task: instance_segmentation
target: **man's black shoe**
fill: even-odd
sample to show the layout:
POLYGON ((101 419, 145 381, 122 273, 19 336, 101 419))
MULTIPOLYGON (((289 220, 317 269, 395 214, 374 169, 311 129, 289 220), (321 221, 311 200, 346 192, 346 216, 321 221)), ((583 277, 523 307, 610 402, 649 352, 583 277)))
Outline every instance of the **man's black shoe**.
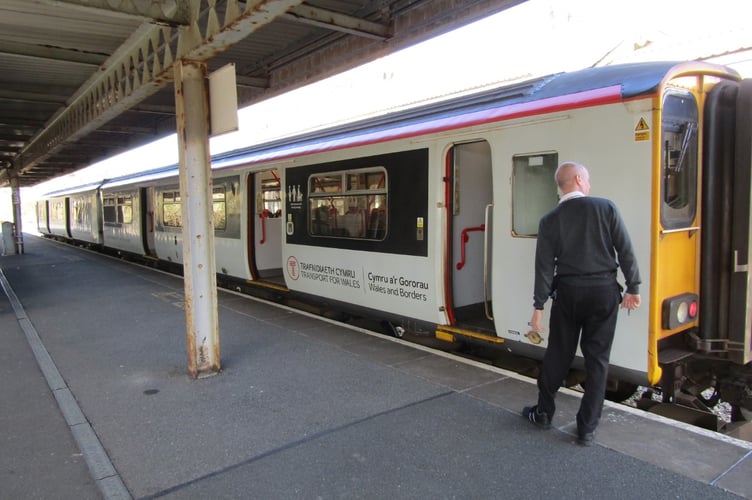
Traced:
POLYGON ((536 405, 529 407, 524 407, 522 412, 523 416, 529 420, 533 424, 542 429, 550 429, 551 425, 551 418, 547 413, 539 411, 538 406, 536 405))
POLYGON ((590 432, 592 433, 578 433, 577 441, 577 444, 584 446, 590 446, 593 444, 594 440, 594 433, 590 432))

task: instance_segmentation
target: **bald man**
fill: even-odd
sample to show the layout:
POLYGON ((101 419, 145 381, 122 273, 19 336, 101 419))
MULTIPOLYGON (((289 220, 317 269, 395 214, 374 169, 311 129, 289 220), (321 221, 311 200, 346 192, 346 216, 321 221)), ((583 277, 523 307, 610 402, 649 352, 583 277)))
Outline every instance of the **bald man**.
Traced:
POLYGON ((578 443, 587 446, 592 444, 604 402, 611 346, 613 342, 619 305, 631 311, 640 306, 639 286, 641 281, 630 238, 616 206, 608 199, 589 197, 590 177, 586 167, 576 162, 563 162, 556 170, 555 179, 562 194, 558 206, 540 219, 535 261, 534 308, 529 327, 536 332, 543 332, 542 323, 544 305, 548 298, 552 298, 549 340, 538 382, 538 405, 523 408, 523 415, 540 428, 549 429, 555 412, 555 396, 569 370, 579 344, 585 360, 586 380, 577 419, 578 443), (626 282, 626 292, 622 298, 622 289, 617 280, 617 270, 620 266, 626 282))

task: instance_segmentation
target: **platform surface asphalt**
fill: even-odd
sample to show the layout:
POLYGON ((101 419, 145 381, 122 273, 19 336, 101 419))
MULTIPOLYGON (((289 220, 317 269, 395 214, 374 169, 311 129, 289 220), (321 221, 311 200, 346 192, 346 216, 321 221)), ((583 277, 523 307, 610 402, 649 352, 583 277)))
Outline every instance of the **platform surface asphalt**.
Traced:
POLYGON ((186 376, 185 322, 181 279, 27 235, 24 255, 0 256, 0 277, 5 293, 0 294, 0 401, 0 500, 124 498, 212 499, 457 498, 461 499, 752 498, 752 445, 617 405, 607 405, 593 447, 574 444, 575 414, 579 400, 575 392, 562 392, 552 430, 538 430, 520 416, 521 407, 535 401, 535 381, 495 368, 329 322, 249 298, 220 292, 222 373, 196 381, 186 376))

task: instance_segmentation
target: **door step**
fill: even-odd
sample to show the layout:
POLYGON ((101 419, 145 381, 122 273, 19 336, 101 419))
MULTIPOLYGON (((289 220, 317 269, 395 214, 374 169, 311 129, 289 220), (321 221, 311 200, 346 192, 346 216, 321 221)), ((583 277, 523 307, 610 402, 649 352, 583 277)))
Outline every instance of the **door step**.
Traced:
POLYGON ((500 344, 504 342, 504 339, 496 336, 481 332, 447 325, 440 325, 436 327, 435 336, 438 339, 450 342, 455 342, 458 337, 462 337, 471 338, 475 340, 479 340, 495 344, 500 344))

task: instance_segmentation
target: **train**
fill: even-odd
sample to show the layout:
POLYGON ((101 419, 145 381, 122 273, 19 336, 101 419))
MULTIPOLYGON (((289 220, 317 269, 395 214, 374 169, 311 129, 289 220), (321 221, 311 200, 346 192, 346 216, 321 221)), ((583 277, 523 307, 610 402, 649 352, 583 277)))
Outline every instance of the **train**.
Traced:
MULTIPOLYGON (((659 388, 664 402, 706 410, 720 400, 731 405, 734 420, 744 420, 752 409, 752 309, 750 305, 750 193, 752 158, 752 82, 729 68, 698 61, 642 63, 597 67, 504 84, 422 105, 212 156, 212 205, 218 281, 247 285, 346 312, 381 319, 398 335, 406 331, 428 332, 432 339, 542 360, 548 335, 530 331, 536 238, 539 219, 559 202, 553 172, 563 160, 575 160, 589 168, 593 195, 614 200, 629 230, 642 274, 642 307, 630 314, 620 313, 609 369, 610 391, 627 395, 638 385, 659 388)), ((179 167, 171 166, 50 193, 36 202, 40 234, 181 267, 183 246, 179 167)), ((583 368, 579 351, 572 373, 583 368)))

